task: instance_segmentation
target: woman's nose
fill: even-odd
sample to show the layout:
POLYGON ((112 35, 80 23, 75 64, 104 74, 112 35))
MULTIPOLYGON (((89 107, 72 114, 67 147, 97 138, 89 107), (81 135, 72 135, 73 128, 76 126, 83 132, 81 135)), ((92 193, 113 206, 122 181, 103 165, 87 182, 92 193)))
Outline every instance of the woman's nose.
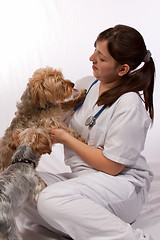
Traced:
POLYGON ((92 59, 93 53, 89 58, 90 61, 94 61, 92 59))
POLYGON ((89 60, 93 62, 94 61, 95 61, 94 53, 90 56, 89 60))

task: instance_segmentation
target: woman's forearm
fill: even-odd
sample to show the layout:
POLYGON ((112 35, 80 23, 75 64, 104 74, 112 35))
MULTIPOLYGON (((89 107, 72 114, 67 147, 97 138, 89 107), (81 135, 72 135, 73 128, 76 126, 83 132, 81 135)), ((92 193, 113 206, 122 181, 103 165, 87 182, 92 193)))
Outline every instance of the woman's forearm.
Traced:
POLYGON ((116 175, 122 171, 125 165, 117 163, 111 160, 104 156, 102 150, 88 145, 82 142, 81 142, 73 137, 71 135, 67 134, 64 142, 74 151, 88 164, 94 168, 98 170, 102 171, 111 175, 116 175))

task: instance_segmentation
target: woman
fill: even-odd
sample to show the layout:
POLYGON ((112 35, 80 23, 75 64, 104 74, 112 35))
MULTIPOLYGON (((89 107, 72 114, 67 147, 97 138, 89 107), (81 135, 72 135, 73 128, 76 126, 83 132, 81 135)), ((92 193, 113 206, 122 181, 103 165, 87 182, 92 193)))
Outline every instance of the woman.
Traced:
POLYGON ((92 84, 82 105, 78 106, 70 121, 69 126, 86 139, 87 144, 80 142, 61 129, 50 129, 50 135, 58 142, 64 144, 65 150, 65 163, 71 167, 72 173, 56 175, 40 174, 49 185, 40 195, 37 206, 39 214, 44 222, 43 224, 52 230, 55 229, 72 238, 78 240, 110 240, 117 239, 121 240, 144 239, 151 239, 139 230, 133 230, 130 224, 135 221, 146 199, 152 176, 145 159, 141 154, 144 146, 147 131, 153 118, 153 101, 154 71, 155 73, 154 63, 150 51, 147 51, 144 41, 139 32, 132 28, 124 25, 118 25, 100 33, 95 43, 95 50, 90 60, 93 64, 93 74, 97 80, 92 84))

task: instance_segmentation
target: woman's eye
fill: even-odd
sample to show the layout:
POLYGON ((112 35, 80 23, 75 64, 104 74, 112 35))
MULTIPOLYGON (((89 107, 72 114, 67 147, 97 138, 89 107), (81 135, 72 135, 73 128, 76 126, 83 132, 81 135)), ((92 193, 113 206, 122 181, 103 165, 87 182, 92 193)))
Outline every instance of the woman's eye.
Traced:
POLYGON ((102 62, 105 61, 104 59, 100 58, 100 59, 102 62))

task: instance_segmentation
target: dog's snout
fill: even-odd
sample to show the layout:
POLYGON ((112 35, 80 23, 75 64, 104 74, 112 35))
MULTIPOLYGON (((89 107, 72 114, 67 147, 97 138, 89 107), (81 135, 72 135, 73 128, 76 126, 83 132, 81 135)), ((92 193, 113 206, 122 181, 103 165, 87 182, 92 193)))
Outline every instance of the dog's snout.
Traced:
POLYGON ((73 88, 74 88, 75 84, 69 80, 66 80, 67 83, 73 88))

